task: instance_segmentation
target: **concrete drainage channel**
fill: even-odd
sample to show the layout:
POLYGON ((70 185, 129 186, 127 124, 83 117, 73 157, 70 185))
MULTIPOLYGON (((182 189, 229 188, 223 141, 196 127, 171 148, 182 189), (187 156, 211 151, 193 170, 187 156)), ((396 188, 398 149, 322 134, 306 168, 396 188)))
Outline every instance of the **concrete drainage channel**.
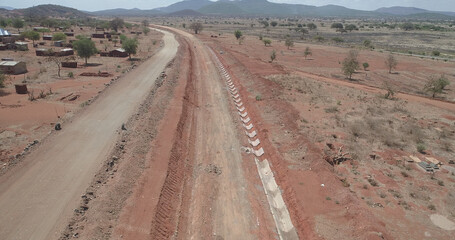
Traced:
POLYGON ((276 182, 274 176, 267 159, 260 160, 265 152, 263 148, 259 146, 261 142, 257 134, 256 130, 254 130, 253 120, 249 117, 245 106, 244 106, 239 93, 229 74, 225 69, 221 62, 210 47, 209 49, 212 53, 219 71, 226 81, 227 86, 235 104, 243 126, 246 130, 245 132, 248 137, 248 141, 251 145, 250 152, 255 155, 255 161, 258 171, 269 205, 276 226, 279 239, 299 239, 295 228, 292 223, 289 212, 283 199, 279 187, 276 182))

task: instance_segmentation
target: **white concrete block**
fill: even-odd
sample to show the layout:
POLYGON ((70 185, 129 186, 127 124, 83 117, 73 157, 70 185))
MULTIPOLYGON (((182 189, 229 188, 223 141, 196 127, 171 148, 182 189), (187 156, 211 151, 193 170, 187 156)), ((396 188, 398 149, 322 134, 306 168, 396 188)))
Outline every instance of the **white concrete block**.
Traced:
POLYGON ((241 107, 243 104, 243 102, 237 102, 235 104, 237 107, 241 107))
POLYGON ((237 107, 237 109, 239 112, 243 112, 245 109, 245 107, 240 107, 242 108, 237 107))
POLYGON ((239 115, 243 118, 244 118, 249 114, 246 112, 242 113, 239 113, 239 115))
POLYGON ((235 99, 239 98, 241 96, 238 94, 231 96, 235 99))
POLYGON ((259 138, 255 139, 257 140, 251 141, 249 138, 248 141, 253 147, 257 147, 260 143, 260 142, 259 138))
POLYGON ((254 138, 257 134, 256 131, 254 131, 250 133, 246 131, 245 130, 246 135, 250 138, 254 138))
POLYGON ((262 147, 257 150, 253 150, 254 154, 258 157, 262 156, 265 152, 264 151, 262 147))
POLYGON ((242 99, 238 98, 233 100, 237 103, 241 102, 241 100, 242 99))
POLYGON ((251 124, 247 125, 243 124, 243 125, 247 130, 251 130, 253 128, 253 124, 249 123, 251 124))
POLYGON ((248 117, 246 118, 241 118, 241 121, 245 123, 246 124, 252 120, 248 117))

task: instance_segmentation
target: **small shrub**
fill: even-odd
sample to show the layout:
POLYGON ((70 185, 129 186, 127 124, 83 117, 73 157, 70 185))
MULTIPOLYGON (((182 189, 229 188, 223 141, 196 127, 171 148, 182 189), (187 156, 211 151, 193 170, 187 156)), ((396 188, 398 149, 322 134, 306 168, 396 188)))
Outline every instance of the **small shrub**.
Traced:
POLYGON ((326 200, 331 200, 331 198, 330 197, 326 197, 326 200))
POLYGON ((345 42, 343 41, 345 40, 339 37, 335 37, 331 39, 333 40, 332 41, 336 42, 337 43, 345 42))
POLYGON ((371 186, 377 187, 378 185, 378 184, 373 178, 369 178, 368 181, 369 182, 371 186))
POLYGON ((444 182, 442 180, 438 180, 438 185, 443 186, 444 186, 444 182))
POLYGON ((73 72, 69 72, 68 75, 69 78, 74 78, 74 76, 73 72))
POLYGON ((432 50, 432 55, 435 56, 440 56, 440 52, 436 50, 434 50, 433 52, 432 50))
POLYGON ((364 184, 363 187, 363 189, 368 189, 368 185, 364 184))
POLYGON ((338 107, 337 106, 333 106, 333 107, 326 108, 325 111, 327 113, 333 113, 338 112, 338 107))
POLYGON ((40 69, 40 73, 44 73, 48 71, 47 70, 45 67, 41 67, 40 69))
POLYGON ((46 93, 45 95, 44 90, 40 90, 39 98, 45 98, 46 97, 46 93))
POLYGON ((409 176, 406 172, 402 171, 401 172, 402 176, 405 177, 409 177, 409 176))
POLYGON ((36 100, 36 99, 34 95, 34 90, 30 90, 28 93, 28 99, 29 101, 33 101, 36 100))
POLYGON ((346 178, 342 179, 341 181, 344 187, 350 187, 350 185, 346 178))
POLYGON ((380 197, 382 198, 386 198, 388 196, 384 193, 380 193, 380 197))
POLYGON ((418 143, 416 146, 418 152, 424 154, 426 149, 425 145, 422 143, 418 143))
POLYGON ((339 201, 335 201, 336 204, 340 204, 340 202, 339 201))
POLYGON ((277 51, 273 50, 270 56, 271 62, 273 62, 276 58, 276 52, 277 51))
POLYGON ((436 209, 435 205, 431 204, 429 206, 428 204, 428 209, 431 209, 429 210, 435 211, 436 209))
POLYGON ((152 44, 155 45, 156 45, 157 41, 155 40, 153 40, 152 44))
POLYGON ((392 189, 389 189, 388 192, 392 194, 395 198, 400 199, 398 198, 402 198, 402 196, 399 192, 392 189))
POLYGON ((369 63, 365 62, 362 64, 362 65, 365 71, 367 71, 368 67, 369 67, 369 63))
POLYGON ((6 75, 4 74, 0 71, 0 88, 4 88, 5 87, 4 82, 6 78, 6 75))
POLYGON ((411 210, 411 208, 407 202, 405 201, 400 200, 398 203, 399 205, 404 206, 402 207, 406 210, 411 210))
POLYGON ((258 95, 255 97, 256 101, 261 101, 262 100, 262 96, 260 95, 258 95))

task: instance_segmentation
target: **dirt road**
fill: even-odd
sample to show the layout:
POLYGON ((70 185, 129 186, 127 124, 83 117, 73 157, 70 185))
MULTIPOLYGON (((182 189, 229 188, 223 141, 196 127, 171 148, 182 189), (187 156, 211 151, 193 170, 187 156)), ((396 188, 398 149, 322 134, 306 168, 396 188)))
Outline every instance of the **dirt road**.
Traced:
POLYGON ((176 54, 178 43, 174 38, 173 34, 164 31, 164 39, 165 46, 152 58, 139 67, 132 73, 121 79, 100 95, 98 100, 88 107, 70 123, 65 124, 62 131, 56 133, 40 145, 36 150, 26 157, 20 165, 0 178, 0 239, 56 239, 80 201, 80 196, 88 186, 94 175, 100 168, 113 146, 115 142, 122 123, 126 122, 137 106, 141 103, 159 75, 166 65, 176 54))
POLYGON ((208 223, 212 224, 213 235, 220 236, 226 239, 254 239, 250 231, 257 227, 247 195, 247 183, 242 168, 241 144, 235 133, 235 126, 229 108, 227 92, 214 63, 210 57, 206 47, 195 38, 191 38, 196 47, 194 51, 198 60, 195 64, 196 75, 200 77, 196 89, 205 94, 199 94, 197 102, 201 105, 196 112, 196 131, 194 165, 198 166, 195 170, 191 204, 189 211, 189 223, 187 235, 188 239, 205 239, 210 236, 206 232, 198 230, 206 228, 208 223), (221 173, 216 173, 218 168, 221 173))
MULTIPOLYGON (((204 43, 192 35, 182 31, 171 29, 180 35, 187 48, 188 64, 184 74, 189 78, 183 99, 183 111, 174 138, 174 147, 165 151, 161 151, 159 155, 152 155, 150 169, 145 172, 123 210, 111 239, 150 239, 151 235, 155 239, 273 239, 277 237, 274 222, 256 168, 253 155, 246 155, 241 147, 247 145, 237 112, 233 112, 234 106, 224 81, 219 73, 212 54, 204 43), (167 173, 157 173, 158 162, 169 162, 167 173), (160 185, 161 192, 153 193, 154 185, 160 185), (157 180, 158 174, 164 174, 162 180, 157 180), (171 156, 165 160, 162 156, 171 156), (146 217, 142 212, 148 212, 146 217), (153 184, 153 188, 148 183, 153 184)), ((165 149, 161 144, 158 148, 165 149)))

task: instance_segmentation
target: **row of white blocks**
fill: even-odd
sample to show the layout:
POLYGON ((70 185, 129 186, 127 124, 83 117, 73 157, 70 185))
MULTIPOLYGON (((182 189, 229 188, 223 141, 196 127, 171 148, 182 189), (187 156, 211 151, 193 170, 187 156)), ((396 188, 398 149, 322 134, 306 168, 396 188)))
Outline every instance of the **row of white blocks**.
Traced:
POLYGON ((224 77, 226 81, 227 85, 237 109, 244 128, 247 130, 245 134, 249 137, 248 141, 252 147, 252 151, 256 157, 261 157, 265 153, 262 147, 257 148, 260 144, 260 140, 257 136, 257 132, 254 130, 252 130, 254 127, 243 103, 241 99, 240 94, 234 84, 229 74, 224 67, 216 55, 212 52, 214 56, 217 66, 220 72, 224 77))
POLYGON ((270 209, 278 231, 277 232, 280 240, 289 239, 298 239, 298 236, 290 218, 290 216, 285 203, 281 195, 281 191, 276 182, 274 176, 267 160, 260 161, 257 159, 265 153, 262 147, 256 150, 255 149, 260 145, 260 141, 255 130, 253 130, 253 125, 245 107, 240 99, 240 95, 237 90, 229 75, 217 57, 215 53, 210 49, 212 52, 217 63, 219 69, 225 78, 230 91, 244 127, 248 131, 244 131, 249 138, 247 142, 253 146, 252 150, 255 155, 255 161, 258 168, 258 172, 261 179, 264 190, 268 200, 270 209))

